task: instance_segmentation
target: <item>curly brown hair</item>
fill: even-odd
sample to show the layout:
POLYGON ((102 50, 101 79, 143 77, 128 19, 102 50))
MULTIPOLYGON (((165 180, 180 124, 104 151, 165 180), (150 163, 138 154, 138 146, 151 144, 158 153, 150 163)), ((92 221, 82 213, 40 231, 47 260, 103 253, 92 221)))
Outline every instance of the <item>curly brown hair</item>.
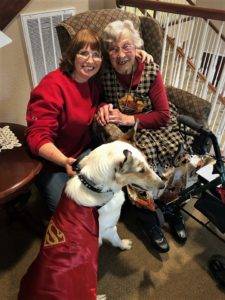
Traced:
POLYGON ((62 71, 68 75, 71 76, 74 71, 74 67, 75 57, 80 50, 85 47, 89 45, 92 50, 96 50, 102 53, 102 41, 101 39, 96 32, 91 29, 80 29, 71 41, 69 46, 64 54, 59 66, 62 71))

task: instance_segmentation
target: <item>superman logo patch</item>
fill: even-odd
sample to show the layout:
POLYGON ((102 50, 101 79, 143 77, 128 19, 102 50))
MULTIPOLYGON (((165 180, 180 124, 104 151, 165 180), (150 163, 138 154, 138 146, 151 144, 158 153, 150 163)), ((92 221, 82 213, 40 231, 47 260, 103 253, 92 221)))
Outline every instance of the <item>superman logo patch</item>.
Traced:
POLYGON ((55 245, 60 244, 65 242, 65 236, 63 232, 59 229, 57 227, 53 221, 51 220, 48 226, 45 237, 44 243, 44 247, 52 246, 55 245))

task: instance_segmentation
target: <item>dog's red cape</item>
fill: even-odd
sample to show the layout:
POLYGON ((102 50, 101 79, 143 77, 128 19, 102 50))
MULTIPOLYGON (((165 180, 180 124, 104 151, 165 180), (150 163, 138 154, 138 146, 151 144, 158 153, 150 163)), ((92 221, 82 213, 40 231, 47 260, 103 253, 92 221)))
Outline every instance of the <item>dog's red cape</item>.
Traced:
POLYGON ((92 300, 96 299, 97 278, 98 252, 98 213, 96 208, 90 208, 78 205, 63 193, 59 206, 51 220, 46 233, 45 239, 42 243, 39 254, 28 270, 22 280, 18 297, 19 300, 82 300, 92 300))

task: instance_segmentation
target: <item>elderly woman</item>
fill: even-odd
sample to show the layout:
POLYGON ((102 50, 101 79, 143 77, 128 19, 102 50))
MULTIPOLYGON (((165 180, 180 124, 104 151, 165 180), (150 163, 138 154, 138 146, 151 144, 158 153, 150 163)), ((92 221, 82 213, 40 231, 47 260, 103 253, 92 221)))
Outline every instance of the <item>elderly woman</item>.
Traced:
MULTIPOLYGON (((155 62, 143 63, 135 58, 136 49, 143 45, 143 41, 130 20, 112 22, 106 27, 103 33, 103 40, 109 59, 109 64, 102 74, 102 82, 104 90, 105 103, 101 105, 97 113, 97 120, 100 125, 105 126, 110 123, 116 124, 123 132, 128 130, 138 120, 139 122, 138 129, 135 135, 135 145, 144 152, 147 157, 149 164, 161 175, 167 168, 175 165, 176 156, 180 149, 180 145, 184 145, 188 148, 181 134, 177 131, 175 131, 178 127, 176 116, 176 107, 168 102, 165 88, 159 68, 155 62)), ((144 208, 136 206, 137 215, 144 231, 150 239, 152 246, 160 252, 168 252, 169 246, 160 227, 156 211, 151 211, 144 208)), ((183 243, 186 241, 186 233, 182 215, 173 205, 169 205, 165 218, 169 224, 174 237, 178 242, 183 243)), ((131 197, 138 200, 144 196, 129 186, 128 192, 131 197)), ((144 194, 145 200, 148 200, 144 194)))

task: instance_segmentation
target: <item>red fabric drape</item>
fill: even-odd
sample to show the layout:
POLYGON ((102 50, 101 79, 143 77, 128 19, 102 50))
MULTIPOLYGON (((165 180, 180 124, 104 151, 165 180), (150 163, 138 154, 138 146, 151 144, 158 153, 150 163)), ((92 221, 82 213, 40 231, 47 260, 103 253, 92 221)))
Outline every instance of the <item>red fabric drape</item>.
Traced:
POLYGON ((98 252, 98 213, 96 208, 91 208, 80 206, 63 194, 56 212, 52 218, 46 232, 46 236, 41 246, 39 254, 28 270, 21 282, 18 299, 21 300, 79 300, 92 300, 96 299, 97 280, 98 252))

